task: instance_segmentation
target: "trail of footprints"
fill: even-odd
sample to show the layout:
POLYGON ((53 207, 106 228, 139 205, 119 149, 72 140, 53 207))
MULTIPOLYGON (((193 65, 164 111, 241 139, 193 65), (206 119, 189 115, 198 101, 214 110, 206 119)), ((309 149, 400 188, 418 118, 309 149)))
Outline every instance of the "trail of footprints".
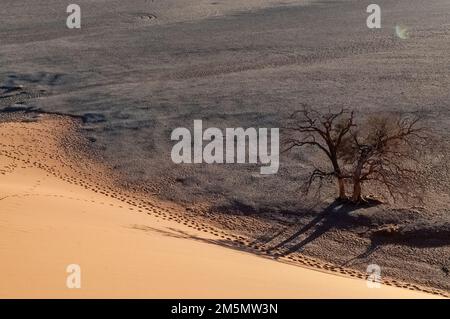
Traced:
MULTIPOLYGON (((115 207, 138 213, 145 213, 163 220, 177 222, 193 229, 211 234, 219 238, 219 243, 238 249, 243 249, 262 256, 293 264, 304 266, 328 272, 332 272, 361 279, 367 279, 368 274, 355 270, 346 268, 295 253, 280 257, 276 252, 269 253, 262 242, 253 241, 240 235, 232 234, 212 226, 196 218, 162 206, 155 201, 121 191, 114 187, 94 182, 93 174, 84 170, 78 169, 76 164, 70 161, 67 156, 59 153, 57 147, 51 150, 45 149, 39 141, 51 141, 55 146, 59 145, 60 139, 52 126, 46 129, 30 127, 24 124, 21 132, 31 140, 27 145, 18 145, 0 143, 0 155, 8 158, 12 161, 6 166, 0 168, 0 174, 7 175, 19 167, 28 168, 33 167, 41 169, 47 172, 47 176, 53 176, 61 180, 116 200, 122 203, 116 204, 96 201, 91 199, 84 199, 76 197, 65 196, 67 199, 94 203, 111 207, 115 207), (69 174, 61 172, 57 167, 62 165, 74 173, 69 174), (36 149, 40 155, 40 159, 30 155, 36 153, 36 149), (51 164, 52 160, 55 164, 51 164)), ((384 278, 382 284, 430 293, 448 297, 448 293, 432 288, 426 288, 413 284, 401 282, 397 280, 384 278)), ((35 193, 42 181, 37 180, 23 196, 43 196, 59 198, 63 198, 63 195, 53 194, 41 194, 35 193)), ((18 138, 0 129, 0 136, 12 139, 18 138)))

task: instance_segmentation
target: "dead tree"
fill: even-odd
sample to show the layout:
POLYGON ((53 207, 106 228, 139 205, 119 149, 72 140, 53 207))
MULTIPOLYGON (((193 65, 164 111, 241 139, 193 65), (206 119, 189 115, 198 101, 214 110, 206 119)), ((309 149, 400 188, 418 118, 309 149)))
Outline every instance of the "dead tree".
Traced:
POLYGON ((321 113, 303 104, 303 109, 293 113, 288 120, 288 125, 283 129, 288 133, 287 137, 284 141, 285 147, 284 152, 291 150, 298 147, 308 146, 312 146, 317 148, 323 152, 329 160, 331 164, 331 169, 326 171, 316 166, 305 185, 308 192, 314 182, 319 181, 319 188, 324 181, 334 177, 337 180, 338 194, 339 199, 346 199, 345 180, 351 177, 342 170, 339 156, 342 143, 354 125, 354 112, 342 108, 336 112, 321 113))
POLYGON ((351 172, 353 188, 352 202, 362 202, 362 183, 378 184, 386 189, 392 198, 405 197, 418 192, 420 185, 416 180, 417 168, 417 153, 420 147, 425 140, 425 129, 419 125, 421 120, 420 116, 404 115, 394 116, 373 116, 368 118, 360 128, 355 126, 345 138, 339 156, 346 165, 351 165, 351 172))
POLYGON ((421 144, 425 141, 424 128, 419 127, 421 117, 403 114, 396 116, 371 116, 365 121, 356 123, 354 112, 344 109, 334 112, 329 111, 324 114, 304 105, 303 109, 292 114, 288 120, 288 124, 285 128, 286 135, 284 152, 291 150, 298 147, 311 146, 321 151, 328 159, 331 165, 329 170, 315 167, 304 185, 308 191, 313 183, 318 181, 320 188, 324 180, 337 179, 339 199, 347 199, 345 185, 352 184, 351 200, 356 203, 363 201, 362 190, 362 185, 367 182, 385 188, 393 199, 400 197, 407 197, 412 193, 416 193, 421 184, 416 180, 417 168, 416 154, 421 144))

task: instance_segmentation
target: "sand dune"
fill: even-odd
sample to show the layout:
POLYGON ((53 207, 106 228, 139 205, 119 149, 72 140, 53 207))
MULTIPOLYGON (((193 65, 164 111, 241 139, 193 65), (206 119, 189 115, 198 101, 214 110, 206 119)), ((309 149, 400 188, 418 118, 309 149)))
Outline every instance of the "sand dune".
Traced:
MULTIPOLYGON (((61 117, 42 116, 25 121, 8 121, 0 124, 0 298, 56 297, 60 298, 135 297, 181 298, 192 297, 283 297, 292 298, 315 297, 351 297, 356 298, 379 297, 420 298, 434 296, 422 292, 383 285, 380 289, 368 289, 364 280, 340 276, 280 262, 214 244, 227 236, 206 225, 180 218, 163 204, 140 203, 131 197, 126 198, 111 187, 101 186, 108 179, 94 165, 84 169, 75 156, 68 157, 62 149, 77 148, 76 125, 73 120, 61 117), (66 266, 77 263, 81 268, 81 289, 66 288, 66 266)), ((87 158, 82 165, 92 165, 87 158)))

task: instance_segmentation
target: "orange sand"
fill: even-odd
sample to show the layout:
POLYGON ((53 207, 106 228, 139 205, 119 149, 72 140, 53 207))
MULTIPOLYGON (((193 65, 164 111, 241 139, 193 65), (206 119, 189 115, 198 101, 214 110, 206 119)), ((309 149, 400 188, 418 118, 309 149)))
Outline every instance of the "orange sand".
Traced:
POLYGON ((368 289, 364 280, 345 277, 283 263, 213 244, 219 236, 184 225, 179 218, 171 217, 170 210, 155 206, 139 207, 109 190, 104 191, 94 183, 87 182, 89 169, 77 174, 76 167, 82 163, 66 157, 60 146, 66 134, 76 134, 74 121, 58 117, 42 116, 35 122, 16 122, 0 123, 0 298, 49 298, 108 298, 112 297, 137 298, 282 298, 426 298, 435 296, 420 292, 383 285, 380 289, 368 289), (81 289, 66 288, 66 266, 77 263, 81 268, 81 289))

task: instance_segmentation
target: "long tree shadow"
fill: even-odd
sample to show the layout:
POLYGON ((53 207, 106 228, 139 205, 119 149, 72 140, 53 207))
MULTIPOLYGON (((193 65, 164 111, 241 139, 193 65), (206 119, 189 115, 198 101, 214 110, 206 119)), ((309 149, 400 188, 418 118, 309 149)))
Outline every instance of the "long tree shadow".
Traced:
MULTIPOLYGON (((284 251, 277 253, 277 256, 283 257, 293 252, 297 251, 309 243, 315 240, 331 229, 345 227, 351 225, 352 221, 349 215, 349 213, 360 208, 369 207, 367 206, 356 205, 345 201, 339 200, 335 200, 313 219, 299 230, 284 240, 272 247, 268 249, 268 252, 272 252, 276 250, 281 249, 298 239, 299 237, 315 227, 314 231, 304 239, 298 243, 288 247, 284 251)), ((367 204, 373 206, 376 204, 367 204)))
MULTIPOLYGON (((278 249, 299 237, 301 235, 319 223, 327 217, 335 208, 339 206, 339 202, 335 201, 327 207, 324 211, 320 213, 312 220, 306 225, 292 235, 286 239, 282 241, 273 247, 268 250, 271 251, 278 249)), ((277 234, 278 236, 281 234, 277 234)))
POLYGON ((365 251, 358 255, 342 263, 342 266, 348 266, 352 264, 354 262, 359 260, 363 260, 366 258, 367 258, 378 250, 383 244, 383 243, 378 240, 371 240, 371 244, 367 247, 365 251))
POLYGON ((235 241, 231 239, 219 239, 206 238, 178 229, 170 227, 164 229, 152 227, 144 225, 131 225, 127 228, 148 232, 158 233, 165 236, 174 238, 194 240, 200 242, 214 245, 218 245, 227 248, 259 255, 261 257, 268 258, 272 258, 272 257, 257 251, 251 247, 245 245, 239 244, 235 241))
POLYGON ((343 265, 344 266, 350 265, 353 261, 362 260, 370 256, 384 246, 389 245, 395 245, 412 247, 427 248, 444 247, 442 246, 450 245, 450 239, 449 232, 441 229, 437 232, 433 232, 427 233, 420 229, 417 229, 407 234, 397 233, 392 234, 389 236, 381 235, 376 232, 370 233, 369 237, 371 242, 364 252, 346 261, 343 265))

